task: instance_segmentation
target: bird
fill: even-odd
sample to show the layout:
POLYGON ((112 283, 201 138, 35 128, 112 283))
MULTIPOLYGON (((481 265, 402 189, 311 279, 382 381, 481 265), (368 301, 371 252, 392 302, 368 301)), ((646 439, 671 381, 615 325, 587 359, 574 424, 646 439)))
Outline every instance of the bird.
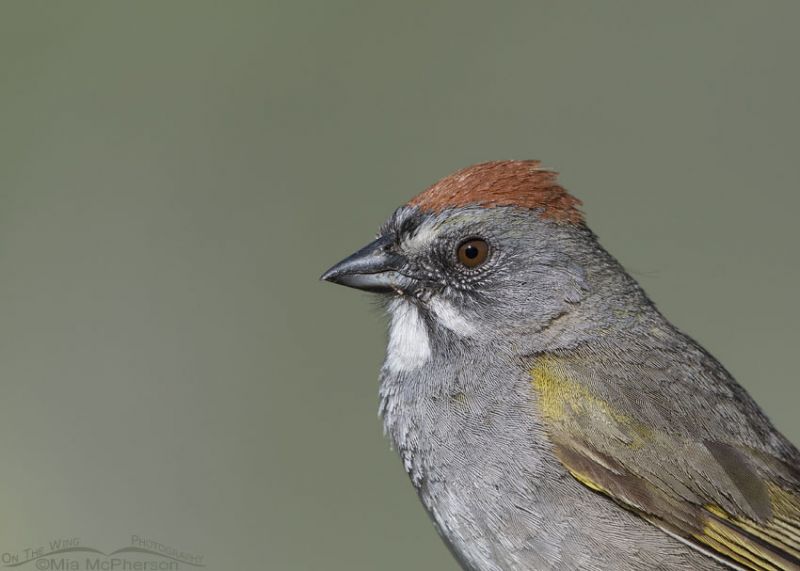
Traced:
POLYGON ((586 223, 581 202, 559 185, 557 173, 532 160, 503 160, 472 165, 443 178, 393 212, 373 241, 329 269, 320 279, 377 294, 389 317, 387 349, 379 377, 379 410, 385 430, 436 529, 462 568, 469 571, 564 570, 618 571, 641 570, 800 570, 800 454, 724 367, 698 343, 667 320, 632 276, 604 249, 586 223))

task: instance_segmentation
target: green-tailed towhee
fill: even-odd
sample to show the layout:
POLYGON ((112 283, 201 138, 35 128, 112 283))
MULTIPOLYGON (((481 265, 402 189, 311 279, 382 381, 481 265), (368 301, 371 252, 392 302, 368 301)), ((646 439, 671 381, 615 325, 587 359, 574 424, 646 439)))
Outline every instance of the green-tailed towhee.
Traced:
POLYGON ((557 184, 555 174, 533 161, 498 161, 471 166, 445 178, 397 210, 383 226, 376 240, 324 273, 324 280, 382 294, 391 317, 387 352, 380 376, 380 411, 387 432, 437 529, 463 567, 470 570, 773 570, 800 569, 800 453, 771 423, 748 394, 710 354, 665 319, 631 276, 603 249, 585 223, 578 201, 557 184))

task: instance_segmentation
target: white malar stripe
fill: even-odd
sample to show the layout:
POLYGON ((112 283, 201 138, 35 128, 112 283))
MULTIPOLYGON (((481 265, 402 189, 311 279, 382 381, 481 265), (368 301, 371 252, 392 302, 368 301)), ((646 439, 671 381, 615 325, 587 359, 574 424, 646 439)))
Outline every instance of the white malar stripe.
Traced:
POLYGON ((391 320, 386 358, 384 366, 390 371, 396 373, 416 370, 424 365, 429 359, 431 355, 430 341, 426 325, 417 307, 409 301, 399 298, 391 303, 389 310, 391 314, 391 320))
POLYGON ((437 319, 443 326, 462 337, 469 337, 475 335, 477 329, 473 323, 472 323, 449 302, 440 298, 435 298, 430 301, 430 309, 437 319))

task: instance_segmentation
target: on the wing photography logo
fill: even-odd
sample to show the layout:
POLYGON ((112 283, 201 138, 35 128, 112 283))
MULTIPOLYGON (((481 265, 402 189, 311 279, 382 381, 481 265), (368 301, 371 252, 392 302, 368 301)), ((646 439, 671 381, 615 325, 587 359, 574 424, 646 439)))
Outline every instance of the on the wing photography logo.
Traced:
POLYGON ((115 550, 104 551, 88 545, 84 545, 78 537, 53 539, 46 545, 24 548, 0 553, 0 564, 6 568, 35 569, 41 571, 168 571, 205 567, 203 555, 180 550, 169 545, 144 536, 131 535, 129 543, 115 550))

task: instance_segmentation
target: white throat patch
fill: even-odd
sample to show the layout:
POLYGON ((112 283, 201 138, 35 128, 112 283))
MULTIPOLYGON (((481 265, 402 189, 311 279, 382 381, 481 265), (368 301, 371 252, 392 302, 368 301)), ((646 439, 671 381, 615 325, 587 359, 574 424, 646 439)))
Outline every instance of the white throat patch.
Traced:
POLYGON ((389 371, 396 373, 415 370, 423 366, 429 359, 431 355, 430 341, 427 327, 417 307, 413 303, 401 298, 392 301, 389 307, 391 319, 386 359, 384 365, 389 371))

